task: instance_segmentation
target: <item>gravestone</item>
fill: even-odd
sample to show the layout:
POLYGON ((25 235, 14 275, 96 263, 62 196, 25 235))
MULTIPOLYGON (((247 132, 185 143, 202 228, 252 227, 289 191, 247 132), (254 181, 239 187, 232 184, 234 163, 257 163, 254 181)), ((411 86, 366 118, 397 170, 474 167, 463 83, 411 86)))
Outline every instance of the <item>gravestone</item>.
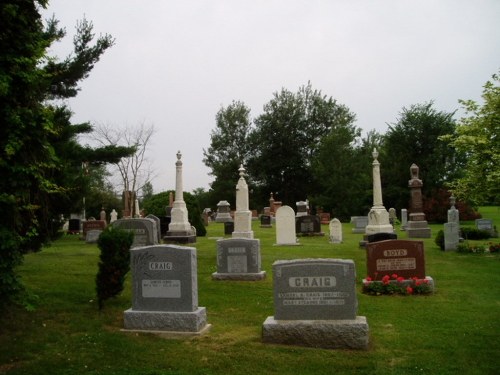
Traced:
POLYGON ((82 230, 83 234, 83 237, 86 238, 86 235, 88 231, 93 230, 98 230, 102 231, 104 230, 106 226, 106 222, 101 220, 88 220, 83 222, 82 230))
POLYGON ((118 219, 118 214, 114 208, 110 214, 110 223, 112 223, 118 219))
POLYGON ((296 202, 297 210, 296 217, 304 216, 308 215, 308 209, 307 202, 303 201, 298 201, 300 202, 296 202))
POLYGON ((260 221, 261 219, 260 227, 263 228, 271 228, 272 226, 271 216, 269 215, 261 215, 260 221))
POLYGON ((409 238, 431 238, 431 230, 425 218, 425 214, 423 212, 422 190, 423 182, 419 178, 419 168, 416 164, 412 164, 410 168, 411 179, 409 180, 408 185, 411 191, 411 208, 409 218, 406 228, 409 238))
POLYGON ((227 201, 223 200, 225 201, 220 201, 217 205, 217 211, 216 215, 215 222, 226 222, 233 221, 233 220, 230 214, 230 205, 227 201))
POLYGON ((368 345, 368 325, 364 316, 357 316, 357 310, 358 306, 355 283, 355 266, 353 260, 327 259, 297 259, 295 260, 278 260, 273 265, 273 285, 275 314, 267 318, 263 325, 262 336, 263 342, 326 348, 366 349, 368 345))
POLYGON ((380 281, 386 275, 396 274, 401 277, 408 279, 415 277, 422 279, 426 278, 425 266, 424 247, 423 241, 401 240, 387 240, 367 244, 367 275, 375 281, 380 281))
POLYGON ((401 209, 401 230, 404 231, 405 231, 407 226, 408 220, 408 213, 407 209, 401 209))
POLYGON ((456 209, 455 204, 456 200, 454 196, 451 196, 449 200, 450 200, 451 207, 450 208, 447 212, 447 222, 454 222, 458 225, 460 224, 459 217, 459 211, 456 209))
POLYGON ((475 222, 476 228, 480 230, 484 230, 489 232, 492 235, 494 235, 495 230, 494 229, 493 220, 489 219, 476 219, 475 222))
POLYGON ((459 231, 459 225, 455 222, 449 222, 444 224, 444 250, 447 251, 453 251, 457 250, 460 238, 459 231))
POLYGON ((234 230, 234 223, 232 220, 231 222, 227 221, 229 222, 224 222, 224 234, 227 235, 232 235, 232 234, 234 230))
POLYGON ((69 219, 68 224, 68 233, 71 234, 79 234, 80 232, 81 220, 79 219, 69 219))
POLYGON ((250 281, 261 280, 265 278, 266 272, 261 270, 260 240, 256 239, 237 238, 225 239, 217 240, 217 272, 212 274, 213 280, 235 280, 250 281))
POLYGON ((85 239, 86 243, 97 243, 99 237, 102 232, 102 230, 98 230, 92 229, 94 230, 89 230, 87 231, 85 239))
POLYGON ((157 216, 150 214, 149 214, 145 217, 148 219, 149 219, 153 220, 156 224, 157 241, 159 241, 156 243, 161 243, 162 236, 161 233, 161 221, 157 216))
POLYGON ((156 222, 154 220, 147 218, 126 218, 124 219, 120 219, 116 221, 112 224, 113 226, 124 230, 131 231, 134 233, 134 242, 133 240, 132 248, 144 246, 157 245, 158 243, 158 238, 156 226, 156 222))
POLYGON ((107 222, 107 217, 106 212, 103 207, 100 212, 100 220, 106 222, 107 222))
POLYGON ((304 215, 296 217, 295 221, 296 229, 296 233, 300 235, 308 236, 325 235, 321 231, 321 227, 320 218, 315 215, 304 215))
POLYGON ((394 227, 395 223, 396 223, 397 219, 396 209, 394 208, 389 208, 388 213, 389 211, 389 220, 390 224, 394 227))
POLYGON ((234 214, 234 229, 232 233, 232 238, 246 238, 253 239, 254 234, 252 230, 252 211, 249 210, 249 197, 248 186, 244 177, 245 175, 245 169, 242 164, 238 170, 240 177, 236 186, 236 210, 234 214))
POLYGON ((292 208, 286 205, 281 207, 277 210, 275 215, 276 233, 276 245, 299 245, 296 235, 295 224, 295 214, 292 208))
POLYGON ((397 238, 397 234, 393 233, 374 233, 376 234, 368 235, 367 238, 367 242, 369 243, 382 241, 387 240, 396 240, 397 238))
POLYGON ((351 223, 355 224, 354 225, 352 229, 352 233, 360 233, 364 234, 365 232, 366 227, 368 224, 368 216, 352 216, 351 219, 351 223))
POLYGON ((320 223, 323 224, 329 224, 331 219, 330 213, 321 212, 323 213, 319 214, 320 219, 320 223))
POLYGON ((124 330, 152 332, 160 333, 199 334, 206 332, 211 326, 207 324, 205 307, 198 307, 197 261, 195 248, 172 245, 158 245, 131 249, 132 293, 132 307, 124 312, 124 330))
POLYGON ((329 235, 330 240, 330 243, 343 243, 342 225, 340 221, 336 218, 335 218, 330 221, 329 225, 330 237, 329 235))

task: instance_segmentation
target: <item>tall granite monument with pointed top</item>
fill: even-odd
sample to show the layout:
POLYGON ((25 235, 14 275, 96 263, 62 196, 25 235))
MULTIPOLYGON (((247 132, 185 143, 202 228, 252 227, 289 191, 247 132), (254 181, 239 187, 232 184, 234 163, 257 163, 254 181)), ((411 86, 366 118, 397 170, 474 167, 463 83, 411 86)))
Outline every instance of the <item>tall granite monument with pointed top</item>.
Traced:
POLYGON ((252 214, 249 208, 249 201, 248 186, 244 177, 245 175, 245 169, 242 164, 239 169, 239 173, 240 177, 236 186, 236 210, 234 214, 234 230, 232 234, 232 238, 246 238, 253 239, 254 235, 251 227, 252 219, 252 214))
POLYGON ((393 233, 393 226, 390 224, 389 215, 383 204, 380 171, 380 163, 377 159, 379 154, 375 147, 372 154, 374 160, 372 164, 373 168, 373 206, 368 215, 368 224, 365 229, 365 234, 369 235, 377 233, 393 233))
POLYGON ((171 219, 166 236, 162 239, 166 242, 171 243, 192 243, 196 242, 196 231, 191 225, 188 220, 188 212, 183 197, 182 163, 181 159, 182 155, 178 150, 176 165, 176 183, 175 198, 171 212, 171 219))
POLYGON ((413 163, 410 168, 410 172, 411 178, 408 183, 411 190, 411 204, 408 224, 406 229, 409 238, 431 238, 431 230, 425 218, 425 214, 423 212, 422 190, 423 183, 421 179, 419 179, 419 167, 413 163))

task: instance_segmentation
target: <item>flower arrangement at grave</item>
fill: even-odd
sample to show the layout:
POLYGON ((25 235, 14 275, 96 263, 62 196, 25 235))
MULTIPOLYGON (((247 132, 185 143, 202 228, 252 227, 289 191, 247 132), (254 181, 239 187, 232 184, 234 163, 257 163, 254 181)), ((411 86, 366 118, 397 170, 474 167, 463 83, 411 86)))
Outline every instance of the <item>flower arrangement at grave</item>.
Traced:
POLYGON ((363 285, 362 292, 366 294, 373 295, 426 295, 432 293, 432 288, 428 279, 420 279, 417 277, 413 277, 409 279, 406 279, 396 274, 384 275, 381 281, 375 281, 368 275, 363 281, 363 285))
POLYGON ((491 242, 487 244, 470 244, 466 242, 458 244, 457 248, 457 252, 462 253, 472 253, 476 254, 493 253, 500 253, 500 243, 493 243, 491 242))

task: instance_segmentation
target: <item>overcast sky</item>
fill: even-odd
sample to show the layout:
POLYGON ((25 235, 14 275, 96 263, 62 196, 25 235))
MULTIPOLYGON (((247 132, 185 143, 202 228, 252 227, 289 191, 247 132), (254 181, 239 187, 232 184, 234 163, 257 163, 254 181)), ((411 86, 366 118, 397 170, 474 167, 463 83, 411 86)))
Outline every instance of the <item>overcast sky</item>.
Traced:
POLYGON ((436 109, 450 112, 460 108, 459 99, 480 100, 483 85, 500 67, 500 0, 302 0, 248 0, 177 1, 157 0, 50 0, 48 9, 43 12, 45 18, 53 14, 67 30, 67 38, 52 51, 63 57, 69 52, 77 21, 85 17, 93 23, 96 35, 109 33, 116 39, 116 44, 104 54, 90 75, 83 83, 79 96, 67 102, 74 113, 74 123, 87 121, 115 126, 153 124, 157 131, 148 153, 157 175, 153 181, 154 193, 175 188, 175 164, 177 150, 182 152, 184 191, 201 187, 207 189, 212 178, 202 161, 203 150, 210 146, 210 133, 215 127, 215 114, 234 100, 243 101, 251 110, 252 119, 261 114, 264 105, 283 87, 293 92, 310 81, 314 88, 344 104, 357 115, 357 125, 366 132, 373 129, 385 134, 388 123, 395 123, 402 108, 433 100, 436 109))

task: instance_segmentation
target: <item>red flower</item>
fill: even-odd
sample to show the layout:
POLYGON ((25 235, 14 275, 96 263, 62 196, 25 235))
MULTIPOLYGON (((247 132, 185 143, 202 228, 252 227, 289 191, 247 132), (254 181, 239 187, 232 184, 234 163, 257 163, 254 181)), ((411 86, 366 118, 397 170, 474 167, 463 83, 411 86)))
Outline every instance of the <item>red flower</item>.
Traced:
POLYGON ((397 279, 398 277, 398 275, 394 273, 394 274, 391 275, 392 279, 397 279))
POLYGON ((404 277, 400 276, 397 278, 398 283, 399 282, 403 282, 404 281, 404 277))
POLYGON ((415 285, 418 286, 422 284, 422 280, 418 279, 419 280, 415 280, 415 285))
POLYGON ((372 278, 370 276, 366 276, 365 279, 367 281, 372 281, 372 278))
POLYGON ((428 279, 423 279, 423 281, 422 279, 423 283, 427 284, 429 281, 428 279))
POLYGON ((383 284, 388 284, 390 279, 389 275, 385 275, 382 279, 383 284))
POLYGON ((412 289, 409 285, 406 289, 406 290, 408 294, 412 294, 413 292, 413 287, 412 289))

